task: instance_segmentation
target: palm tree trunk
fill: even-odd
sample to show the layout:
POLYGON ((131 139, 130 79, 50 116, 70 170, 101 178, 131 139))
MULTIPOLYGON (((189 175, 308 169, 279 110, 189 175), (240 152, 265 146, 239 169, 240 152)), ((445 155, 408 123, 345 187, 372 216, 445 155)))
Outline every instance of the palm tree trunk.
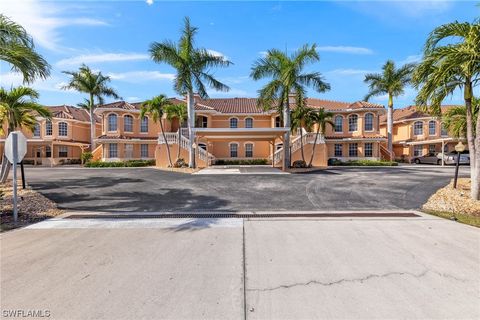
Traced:
POLYGON ((189 143, 189 167, 192 168, 194 167, 194 157, 195 157, 193 145, 194 139, 194 133, 193 131, 195 124, 194 99, 193 93, 194 92, 190 91, 187 94, 187 105, 188 121, 189 143))
POLYGON ((90 127, 91 125, 90 132, 90 138, 91 152, 92 150, 92 153, 95 148, 95 133, 96 125, 94 115, 94 98, 92 94, 90 94, 90 111, 89 109, 90 117, 90 127))
POLYGON ((311 167, 313 162, 315 152, 316 144, 317 146, 317 141, 320 130, 320 124, 316 124, 318 125, 316 132, 316 134, 314 142, 312 149, 312 152, 311 157, 309 162, 308 167, 311 167))
MULTIPOLYGON (((289 168, 291 164, 290 157, 290 130, 287 130, 284 135, 284 141, 283 145, 284 151, 284 167, 285 169, 289 168)), ((289 129, 290 125, 290 113, 288 100, 284 104, 283 110, 284 116, 284 127, 289 129)), ((286 99, 288 99, 287 95, 286 99)))
POLYGON ((387 114, 387 145, 388 151, 390 152, 390 156, 393 152, 393 99, 391 95, 389 95, 388 105, 387 114))
POLYGON ((162 134, 163 138, 164 139, 167 151, 168 160, 169 160, 170 167, 173 167, 169 145, 164 131, 162 119, 160 118, 159 120, 162 134))
MULTIPOLYGON (((5 147, 4 149, 4 153, 2 156, 2 162, 0 174, 0 183, 5 183, 8 177, 10 171, 11 165, 6 156, 5 155, 5 147)), ((10 133, 12 130, 10 125, 9 128, 7 130, 7 138, 10 133)))
POLYGON ((480 139, 479 135, 480 131, 480 112, 477 118, 476 129, 476 133, 474 134, 473 122, 472 103, 472 86, 471 82, 467 79, 465 86, 465 92, 464 92, 466 112, 467 136, 467 141, 470 152, 470 159, 471 181, 471 198, 476 200, 480 200, 480 139))
POLYGON ((180 158, 181 150, 180 151, 181 145, 181 126, 179 126, 178 133, 178 140, 177 157, 177 161, 180 158))
POLYGON ((304 128, 300 127, 300 136, 301 140, 300 138, 301 144, 301 153, 302 161, 305 162, 304 150, 303 137, 303 129, 304 128))

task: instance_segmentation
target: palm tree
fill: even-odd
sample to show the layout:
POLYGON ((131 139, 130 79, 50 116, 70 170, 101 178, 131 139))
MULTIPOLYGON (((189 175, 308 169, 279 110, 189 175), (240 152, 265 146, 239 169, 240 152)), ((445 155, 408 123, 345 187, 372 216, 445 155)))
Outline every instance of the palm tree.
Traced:
MULTIPOLYGON (((307 44, 291 55, 289 55, 276 49, 272 49, 267 52, 266 56, 257 60, 252 67, 250 76, 255 80, 259 80, 265 78, 271 78, 270 82, 258 91, 259 96, 258 105, 267 110, 275 106, 280 114, 283 114, 284 127, 290 128, 290 94, 294 95, 294 103, 298 105, 302 104, 306 94, 306 87, 311 87, 317 92, 324 92, 330 89, 330 85, 324 81, 323 76, 318 72, 303 72, 306 65, 312 63, 319 61, 319 56, 316 50, 316 44, 310 46, 307 44)), ((290 133, 288 130, 284 136, 284 168, 290 167, 290 133)))
MULTIPOLYGON (((141 114, 141 118, 145 117, 145 115, 149 115, 154 123, 159 122, 161 129, 162 135, 166 145, 168 160, 171 167, 173 166, 168 142, 165 133, 162 120, 164 114, 167 107, 172 105, 172 103, 164 94, 153 97, 153 98, 142 103, 141 114)), ((179 144, 179 150, 180 148, 180 142, 179 144)))
POLYGON ((0 59, 11 65, 12 71, 21 72, 25 83, 32 83, 36 78, 40 78, 44 79, 48 77, 50 73, 50 66, 42 56, 36 52, 32 38, 21 25, 14 22, 4 15, 0 13, 0 59))
POLYGON ((403 65, 403 66, 397 69, 394 62, 389 60, 383 65, 381 73, 374 73, 366 74, 365 77, 364 82, 369 85, 369 92, 364 98, 367 102, 371 97, 383 95, 388 95, 387 124, 387 147, 390 153, 393 154, 393 142, 392 138, 393 124, 393 99, 404 94, 404 89, 411 81, 411 77, 415 64, 412 63, 403 65))
MULTIPOLYGON (((51 114, 49 110, 36 102, 39 96, 38 92, 30 88, 21 86, 13 88, 9 91, 3 88, 0 88, 0 127, 7 127, 7 134, 20 128, 24 128, 33 131, 36 123, 37 123, 36 116, 40 116, 48 119, 51 118, 51 114)), ((0 176, 0 182, 4 183, 7 178, 10 166, 8 161, 5 156, 3 156, 2 165, 0 176)))
POLYGON ((96 122, 94 112, 96 107, 95 102, 96 98, 99 105, 104 103, 104 97, 112 97, 118 99, 120 98, 116 91, 107 84, 110 82, 110 77, 104 75, 100 72, 94 72, 87 66, 83 64, 78 71, 63 71, 63 73, 71 76, 69 81, 62 89, 67 90, 72 89, 83 93, 87 93, 89 96, 85 103, 80 104, 81 107, 85 108, 89 111, 91 131, 90 142, 92 152, 95 148, 95 136, 96 122))
MULTIPOLYGON (((455 106, 442 113, 442 123, 448 131, 450 135, 454 137, 461 138, 466 138, 467 129, 466 112, 466 108, 463 106, 455 106)), ((480 109, 480 99, 474 97, 472 100, 473 111, 472 112, 473 130, 476 135, 476 122, 478 117, 478 113, 480 109)))
POLYGON ((303 137, 303 129, 306 128, 308 132, 311 127, 310 119, 309 115, 313 109, 303 104, 303 105, 298 106, 292 111, 291 122, 291 132, 295 134, 298 131, 300 131, 300 142, 301 156, 303 161, 305 162, 304 148, 303 137))
POLYGON ((473 90, 480 82, 480 18, 471 23, 457 21, 439 26, 431 32, 425 44, 423 59, 414 72, 413 79, 415 86, 419 91, 415 101, 422 109, 427 110, 435 114, 441 114, 441 104, 444 99, 458 90, 463 91, 466 113, 466 133, 471 162, 471 198, 480 200, 480 138, 478 134, 480 130, 480 112, 476 116, 476 128, 474 129, 474 119, 473 90))
MULTIPOLYGON (((165 111, 167 119, 171 122, 176 118, 177 119, 178 119, 179 126, 178 135, 178 142, 180 146, 181 134, 181 126, 188 118, 187 110, 187 106, 184 104, 171 104, 173 105, 168 105, 165 107, 165 111)), ((177 153, 177 161, 180 157, 180 148, 179 146, 177 153)))
POLYGON ((308 122, 316 125, 316 133, 314 143, 312 148, 312 152, 308 167, 311 167, 314 158, 315 150, 317 143, 318 136, 321 134, 323 136, 326 130, 327 125, 334 127, 334 122, 332 121, 333 113, 327 112, 322 108, 317 110, 313 109, 307 116, 308 118, 308 122))
POLYGON ((189 18, 185 16, 184 23, 184 27, 178 43, 170 41, 165 41, 161 43, 155 42, 151 44, 149 49, 151 57, 156 63, 165 63, 173 67, 177 73, 174 80, 174 88, 177 93, 181 95, 186 95, 187 99, 188 126, 190 146, 189 147, 189 166, 193 168, 194 160, 194 152, 193 148, 194 136, 193 129, 195 125, 194 94, 195 91, 204 99, 208 98, 206 85, 218 91, 228 91, 230 88, 216 79, 209 70, 214 67, 225 67, 233 64, 224 57, 202 48, 196 48, 194 45, 194 39, 198 29, 195 27, 191 26, 189 18))

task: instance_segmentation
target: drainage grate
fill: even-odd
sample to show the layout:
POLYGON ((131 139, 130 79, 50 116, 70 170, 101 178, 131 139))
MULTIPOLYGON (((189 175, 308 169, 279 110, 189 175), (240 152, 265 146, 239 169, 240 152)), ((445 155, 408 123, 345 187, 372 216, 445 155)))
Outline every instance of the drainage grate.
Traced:
POLYGON ((87 214, 72 214, 64 218, 73 219, 183 219, 187 218, 192 219, 233 218, 313 218, 358 217, 362 218, 381 217, 418 217, 420 216, 412 212, 385 213, 363 212, 359 212, 355 213, 292 213, 284 214, 278 213, 266 214, 244 213, 175 213, 153 214, 95 214, 91 215, 87 214))

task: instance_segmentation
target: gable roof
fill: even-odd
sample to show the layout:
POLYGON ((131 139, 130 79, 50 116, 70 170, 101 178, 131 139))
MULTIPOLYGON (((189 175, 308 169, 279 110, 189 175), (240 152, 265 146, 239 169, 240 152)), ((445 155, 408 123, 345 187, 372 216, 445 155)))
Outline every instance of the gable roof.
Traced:
MULTIPOLYGON (((433 117, 430 113, 419 110, 418 106, 411 105, 405 108, 397 109, 393 110, 393 122, 400 121, 411 120, 413 119, 433 117)), ((456 106, 452 105, 442 105, 441 108, 441 112, 443 113, 449 109, 456 106)), ((386 114, 380 117, 380 123, 386 123, 387 118, 386 114)))
MULTIPOLYGON (((67 105, 64 105, 60 106, 47 106, 47 108, 51 111, 53 119, 54 118, 58 118, 70 120, 75 120, 83 122, 90 122, 90 117, 89 113, 85 110, 77 107, 67 105)), ((97 117, 96 119, 97 123, 99 120, 97 117)))

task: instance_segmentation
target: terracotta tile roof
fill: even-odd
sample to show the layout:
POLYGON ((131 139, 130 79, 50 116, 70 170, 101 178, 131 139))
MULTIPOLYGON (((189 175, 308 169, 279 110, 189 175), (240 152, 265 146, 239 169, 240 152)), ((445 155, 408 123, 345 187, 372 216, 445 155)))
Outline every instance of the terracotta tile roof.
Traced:
POLYGON ((116 135, 102 135, 96 138, 96 139, 115 140, 123 139, 126 140, 138 139, 141 140, 157 140, 157 138, 155 137, 138 136, 134 136, 116 135))
MULTIPOLYGON (((104 104, 99 106, 99 108, 112 109, 120 109, 129 111, 140 110, 143 102, 132 102, 132 103, 121 100, 122 101, 117 101, 110 103, 104 104)), ((170 98, 169 100, 174 104, 178 104, 185 103, 185 101, 180 100, 176 98, 170 98)))
POLYGON ((373 133, 371 134, 364 134, 359 136, 343 135, 339 135, 325 136, 325 139, 346 139, 350 138, 355 139, 366 139, 370 138, 381 139, 386 139, 386 137, 380 134, 377 134, 373 133))
MULTIPOLYGON (((393 112, 393 122, 397 121, 413 119, 420 118, 431 117, 431 114, 418 110, 417 111, 417 106, 412 105, 407 107, 399 109, 394 109, 393 112)), ((442 113, 449 109, 456 106, 452 105, 444 105, 442 106, 441 107, 442 113)), ((387 115, 385 114, 380 117, 380 123, 386 123, 387 115)))
MULTIPOLYGON (((52 113, 52 117, 55 118, 67 119, 80 121, 85 122, 90 122, 90 117, 89 112, 85 110, 77 107, 65 105, 61 106, 47 106, 47 107, 52 113)), ((96 118, 96 121, 99 122, 99 118, 96 118)))

